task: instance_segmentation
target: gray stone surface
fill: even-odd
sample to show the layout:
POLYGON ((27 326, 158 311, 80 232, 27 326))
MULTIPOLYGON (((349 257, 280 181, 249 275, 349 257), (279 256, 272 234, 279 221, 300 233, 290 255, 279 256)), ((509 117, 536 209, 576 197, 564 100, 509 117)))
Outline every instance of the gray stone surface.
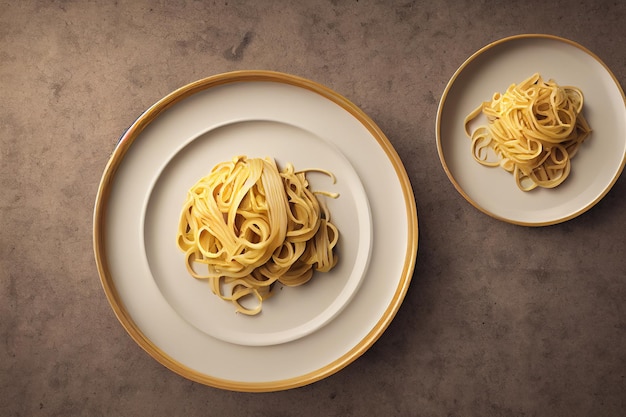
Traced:
POLYGON ((506 36, 524 33, 549 33, 576 41, 598 54, 623 86, 626 81, 626 3, 620 0, 507 2, 494 0, 372 1, 109 1, 1 1, 0 28, 0 414, 4 416, 236 416, 626 416, 626 183, 623 177, 597 206, 578 218, 556 226, 531 229, 496 221, 473 208, 454 190, 439 163, 435 140, 435 121, 438 102, 450 76, 469 55, 486 44, 506 36), (362 357, 333 376, 296 390, 261 394, 229 392, 193 383, 167 370, 135 344, 116 320, 101 287, 92 252, 92 213, 99 179, 120 134, 143 110, 174 89, 206 76, 237 69, 269 69, 295 74, 329 86, 361 107, 383 129, 403 160, 413 186, 419 212, 420 244, 415 274, 406 299, 388 330, 362 357))

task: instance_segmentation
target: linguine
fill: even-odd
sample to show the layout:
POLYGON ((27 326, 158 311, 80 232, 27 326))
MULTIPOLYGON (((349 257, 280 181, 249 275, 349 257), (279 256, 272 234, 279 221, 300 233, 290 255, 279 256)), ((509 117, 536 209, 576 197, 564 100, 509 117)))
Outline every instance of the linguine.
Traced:
POLYGON ((552 80, 546 81, 537 73, 517 85, 512 84, 504 94, 495 93, 491 101, 483 103, 468 115, 464 122, 466 134, 472 140, 471 149, 474 159, 485 166, 494 167, 499 166, 513 174, 517 185, 522 191, 529 191, 537 187, 554 188, 563 182, 570 173, 572 159, 591 130, 582 113, 583 103, 583 94, 579 88, 568 86, 560 86, 552 80), (479 127, 470 133, 469 124, 481 114, 485 114, 488 124, 479 127))
MULTIPOLYGON (((297 286, 308 282, 315 271, 326 272, 334 267, 338 259, 334 251, 339 237, 338 229, 330 221, 330 212, 310 188, 304 172, 296 172, 290 163, 280 172, 274 159, 250 158, 239 156, 229 161, 217 164, 208 175, 200 179, 189 191, 181 213, 176 244, 184 252, 187 269, 194 278, 208 280, 213 292, 221 298, 232 302, 238 312, 249 315, 259 314, 262 302, 272 295, 274 284, 279 282, 287 286, 297 286), (199 267, 206 268, 206 272, 198 272, 199 267), (250 306, 249 298, 257 300, 250 306)), ((332 173, 321 171, 333 178, 332 173)), ((336 194, 324 193, 332 198, 336 194)))

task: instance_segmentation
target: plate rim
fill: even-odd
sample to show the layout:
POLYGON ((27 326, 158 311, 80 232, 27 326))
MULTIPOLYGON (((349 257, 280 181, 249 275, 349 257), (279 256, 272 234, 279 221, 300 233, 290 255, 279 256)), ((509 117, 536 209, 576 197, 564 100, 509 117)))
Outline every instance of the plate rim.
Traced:
POLYGON ((351 101, 333 90, 317 82, 298 76, 277 71, 261 70, 239 70, 212 75, 187 84, 174 90, 146 109, 121 135, 105 166, 96 194, 93 215, 93 251, 100 282, 110 306, 119 322, 133 340, 155 360, 173 372, 195 382, 221 389, 245 392, 269 392, 295 388, 310 384, 334 374, 352 363, 373 345, 390 325, 405 297, 413 275, 417 258, 419 230, 416 201, 407 172, 398 154, 389 140, 373 120, 351 101), (263 382, 250 382, 234 381, 216 377, 199 372, 170 357, 147 337, 143 333, 126 309, 116 288, 107 261, 105 227, 108 200, 117 170, 130 147, 143 130, 163 112, 180 101, 202 91, 222 85, 252 81, 272 82, 286 84, 309 90, 338 105, 349 113, 366 128, 384 152, 396 173, 404 200, 407 224, 407 243, 401 275, 393 295, 383 314, 364 337, 344 354, 317 370, 292 378, 263 382))
POLYGON ((535 222, 518 220, 499 215, 483 207, 471 198, 459 184, 454 177, 446 161, 442 147, 441 132, 441 119, 448 94, 463 71, 480 56, 493 48, 505 43, 522 39, 545 39, 564 43, 579 49, 588 55, 603 67, 614 83, 621 96, 626 107, 626 95, 615 75, 611 70, 594 52, 574 41, 557 35, 541 33, 525 33, 505 37, 489 43, 480 48, 469 56, 455 71, 444 89, 438 105, 435 128, 437 150, 441 165, 450 181, 459 194, 476 209, 493 218, 508 223, 521 226, 536 227, 549 226, 565 222, 575 218, 588 211, 604 198, 618 180, 626 165, 626 155, 622 159, 621 164, 612 180, 597 197, 569 215, 549 220, 535 222))

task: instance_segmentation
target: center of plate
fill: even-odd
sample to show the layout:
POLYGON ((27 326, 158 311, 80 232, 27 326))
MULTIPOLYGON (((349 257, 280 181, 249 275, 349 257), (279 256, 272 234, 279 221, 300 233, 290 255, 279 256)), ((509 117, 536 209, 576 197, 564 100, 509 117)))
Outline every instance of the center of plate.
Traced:
POLYGON ((232 343, 251 346, 273 345, 292 341, 307 335, 322 327, 336 317, 357 292, 368 266, 372 244, 372 222, 367 196, 359 177, 346 157, 330 142, 298 126, 270 120, 243 120, 217 126, 192 138, 182 147, 173 153, 156 177, 146 204, 143 235, 147 260, 154 280, 166 301, 176 313, 199 330, 218 339, 232 343), (340 236, 337 248, 338 263, 329 273, 316 272, 308 283, 299 287, 278 286, 274 296, 263 302, 261 313, 253 317, 237 313, 233 305, 213 294, 207 281, 194 279, 187 273, 183 254, 175 244, 180 212, 188 190, 215 165, 239 155, 274 158, 281 169, 288 162, 292 163, 296 170, 321 169, 332 172, 338 181, 334 184, 325 174, 313 172, 306 174, 312 189, 338 193, 338 199, 325 197, 333 222, 338 228, 340 236))

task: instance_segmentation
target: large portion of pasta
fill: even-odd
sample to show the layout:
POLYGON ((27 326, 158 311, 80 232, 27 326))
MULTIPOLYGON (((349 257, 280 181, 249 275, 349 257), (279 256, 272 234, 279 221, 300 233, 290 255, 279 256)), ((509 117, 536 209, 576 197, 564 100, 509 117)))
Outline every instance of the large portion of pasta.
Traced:
POLYGON ((499 166, 512 173, 519 188, 524 191, 529 191, 537 187, 552 188, 558 186, 568 177, 571 167, 571 161, 582 143, 588 136, 591 130, 582 113, 583 105, 583 94, 579 88, 568 86, 559 86, 554 80, 544 81, 538 73, 518 84, 512 84, 504 94, 495 93, 491 101, 483 103, 467 116, 464 123, 466 134, 472 139, 471 150, 476 161, 487 166, 499 166), (488 123, 477 128, 470 135, 469 124, 482 113, 487 117, 488 123), (490 157, 493 152, 497 158, 490 157))
POLYGON ((273 284, 277 281, 287 286, 298 286, 310 280, 314 270, 325 272, 334 267, 338 259, 334 251, 339 237, 338 229, 330 222, 330 212, 310 189, 304 171, 296 172, 290 163, 281 172, 273 159, 250 158, 239 156, 215 166, 208 175, 200 179, 189 191, 181 213, 176 243, 184 253, 188 271, 195 278, 209 280, 213 292, 223 299, 233 302, 239 312, 249 315, 259 314, 262 302, 272 294, 273 284), (252 306, 243 302, 251 298, 256 299, 252 306), (206 272, 199 272, 200 268, 206 268, 206 272))

